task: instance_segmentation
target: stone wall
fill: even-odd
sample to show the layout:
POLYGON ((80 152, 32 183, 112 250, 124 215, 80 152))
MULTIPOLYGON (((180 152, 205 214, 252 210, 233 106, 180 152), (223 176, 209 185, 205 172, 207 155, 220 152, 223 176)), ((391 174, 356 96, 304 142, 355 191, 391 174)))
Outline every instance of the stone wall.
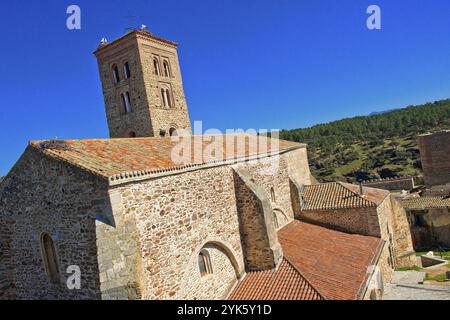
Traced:
POLYGON ((245 263, 247 271, 268 270, 275 268, 278 264, 282 256, 281 248, 277 238, 275 220, 271 204, 268 193, 254 183, 254 179, 250 175, 241 165, 234 168, 234 181, 236 193, 236 197, 237 213, 239 217, 245 263))
MULTIPOLYGON (((143 299, 188 299, 197 298, 220 299, 226 297, 231 287, 245 272, 240 224, 236 200, 235 179, 232 166, 224 165, 138 182, 113 187, 110 192, 118 194, 121 210, 134 212, 142 261, 142 272, 139 276, 141 295, 143 299), (221 272, 205 277, 200 276, 197 259, 201 248, 213 244, 220 247, 211 253, 212 268, 221 272), (205 292, 205 288, 217 288, 212 290, 205 292)), ((246 162, 243 166, 258 187, 264 190, 265 194, 270 195, 273 187, 276 200, 271 203, 272 208, 277 208, 285 220, 280 218, 281 224, 292 220, 294 215, 290 199, 289 173, 298 177, 299 183, 306 184, 311 181, 305 152, 296 152, 300 157, 294 157, 289 153, 246 162)))
POLYGON ((125 209, 122 205, 122 199, 120 194, 113 189, 109 191, 110 202, 112 207, 108 214, 97 221, 96 226, 97 251, 100 284, 102 299, 114 299, 129 300, 140 299, 141 295, 140 289, 141 285, 141 280, 139 276, 142 272, 142 262, 140 252, 139 238, 136 226, 135 215, 135 208, 130 206, 125 209))
MULTIPOLYGON (((105 212, 105 204, 108 200, 105 183, 85 173, 43 156, 29 146, 24 154, 0 186, 0 217, 9 221, 9 231, 14 230, 9 242, 10 257, 9 263, 14 289, 14 295, 19 299, 100 299, 100 288, 98 274, 95 225, 96 214, 105 212), (42 233, 50 234, 54 243, 59 272, 58 284, 50 282, 45 269, 40 242, 42 233), (66 285, 67 277, 71 275, 65 272, 70 265, 80 266, 81 274, 81 289, 69 290, 66 285)), ((6 245, 3 241, 2 248, 6 245)))
POLYGON ((443 131, 433 134, 419 135, 418 140, 421 158, 424 179, 426 186, 443 185, 450 183, 450 131, 443 131))
POLYGON ((16 297, 14 288, 13 275, 13 267, 12 262, 13 256, 11 250, 11 245, 13 233, 12 227, 15 221, 10 218, 0 214, 0 300, 11 299, 15 299, 16 297))
POLYGON ((437 208, 435 209, 421 210, 417 211, 411 210, 407 210, 411 226, 411 232, 415 250, 424 250, 433 249, 440 247, 450 248, 450 209, 446 208, 437 208), (425 226, 420 226, 415 223, 416 218, 415 217, 416 214, 422 215, 425 226))
POLYGON ((416 264, 416 257, 413 245, 411 232, 406 211, 401 205, 395 198, 391 196, 390 199, 391 202, 390 209, 392 213, 392 229, 394 248, 396 255, 396 267, 407 266, 412 266, 416 264))
POLYGON ((376 207, 367 207, 363 208, 342 209, 330 210, 305 210, 298 213, 297 218, 303 221, 313 223, 345 232, 361 234, 363 235, 380 236, 377 213, 376 207))
POLYGON ((410 190, 414 188, 414 181, 413 177, 400 177, 396 178, 384 179, 364 181, 362 185, 369 187, 381 189, 394 191, 397 190, 410 190))

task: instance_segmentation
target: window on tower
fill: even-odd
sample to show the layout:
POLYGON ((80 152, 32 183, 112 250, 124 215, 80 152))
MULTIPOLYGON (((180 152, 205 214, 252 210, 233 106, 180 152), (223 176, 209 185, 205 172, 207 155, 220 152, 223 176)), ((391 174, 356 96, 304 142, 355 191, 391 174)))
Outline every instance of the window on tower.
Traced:
POLYGON ((131 74, 130 72, 129 63, 127 62, 125 62, 124 67, 124 71, 125 79, 126 79, 130 78, 131 74))
POLYGON ((113 65, 113 74, 114 80, 116 84, 120 81, 119 69, 118 69, 117 65, 113 65))
POLYGON ((171 107, 172 106, 171 97, 169 89, 165 88, 162 88, 161 91, 162 98, 163 104, 163 106, 167 107, 171 107))
POLYGON ((170 71, 169 64, 167 60, 164 60, 163 65, 164 72, 164 76, 169 77, 170 77, 170 71))
POLYGON ((159 62, 157 58, 154 58, 153 60, 154 72, 156 75, 160 75, 160 67, 159 62))
POLYGON ((132 112, 132 107, 129 92, 127 92, 124 94, 122 93, 121 95, 123 107, 124 113, 128 113, 132 112))

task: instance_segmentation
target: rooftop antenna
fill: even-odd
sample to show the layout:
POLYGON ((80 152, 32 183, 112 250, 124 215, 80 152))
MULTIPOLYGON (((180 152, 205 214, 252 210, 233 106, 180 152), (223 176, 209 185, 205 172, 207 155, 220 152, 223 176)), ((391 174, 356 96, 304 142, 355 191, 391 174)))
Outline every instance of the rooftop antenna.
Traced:
POLYGON ((126 16, 122 17, 127 20, 127 24, 128 26, 124 29, 126 33, 127 33, 134 30, 136 28, 132 26, 135 26, 137 23, 137 18, 136 16, 132 14, 130 10, 128 10, 128 14, 126 16))

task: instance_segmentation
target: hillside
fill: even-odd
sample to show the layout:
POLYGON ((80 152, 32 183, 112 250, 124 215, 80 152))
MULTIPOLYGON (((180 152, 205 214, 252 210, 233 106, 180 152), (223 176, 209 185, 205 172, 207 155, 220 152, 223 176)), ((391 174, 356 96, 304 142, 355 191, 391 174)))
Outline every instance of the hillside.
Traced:
POLYGON ((417 134, 438 131, 444 129, 450 129, 450 99, 398 109, 383 113, 344 119, 303 129, 286 130, 280 131, 280 138, 293 141, 307 143, 311 170, 314 175, 318 180, 323 182, 327 181, 344 180, 351 182, 375 178, 383 178, 401 175, 413 175, 421 173, 420 156, 416 139, 417 134))

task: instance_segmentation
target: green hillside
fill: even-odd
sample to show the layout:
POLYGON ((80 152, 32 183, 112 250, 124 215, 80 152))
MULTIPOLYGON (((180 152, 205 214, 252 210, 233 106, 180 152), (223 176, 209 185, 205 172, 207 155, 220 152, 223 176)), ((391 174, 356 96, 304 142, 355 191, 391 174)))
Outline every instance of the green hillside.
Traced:
POLYGON ((312 172, 319 181, 347 180, 351 182, 375 178, 383 178, 401 175, 410 175, 419 174, 421 170, 420 157, 416 139, 417 134, 438 131, 444 129, 450 129, 450 99, 420 105, 403 108, 380 114, 350 118, 319 125, 304 129, 284 130, 280 132, 280 138, 293 141, 307 143, 310 164, 312 172))

